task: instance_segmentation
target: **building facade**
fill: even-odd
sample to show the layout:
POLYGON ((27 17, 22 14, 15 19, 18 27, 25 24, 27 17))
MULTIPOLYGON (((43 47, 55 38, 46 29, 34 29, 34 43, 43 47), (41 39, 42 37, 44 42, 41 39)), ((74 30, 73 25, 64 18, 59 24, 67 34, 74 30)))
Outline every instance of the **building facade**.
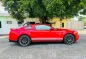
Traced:
MULTIPOLYGON (((25 22, 23 24, 19 24, 18 23, 16 19, 11 18, 9 14, 0 14, 0 35, 7 34, 9 33, 11 28, 17 28, 21 26, 24 26, 22 25, 27 22, 33 23, 31 24, 39 23, 40 23, 40 22, 39 18, 28 18, 24 19, 24 21, 25 22)), ((65 28, 77 30, 83 30, 84 29, 84 25, 83 21, 73 21, 69 19, 63 19, 61 22, 59 18, 54 18, 48 21, 51 23, 54 23, 51 25, 55 28, 65 28)))
MULTIPOLYGON (((55 17, 51 19, 47 22, 53 23, 52 26, 52 27, 57 28, 64 28, 77 30, 83 30, 84 28, 84 22, 82 21, 77 21, 70 19, 64 19, 60 21, 60 19, 56 17, 55 17)), ((40 23, 40 22, 39 18, 26 18, 25 20, 24 18, 24 23, 28 22, 33 23, 40 23)))
POLYGON ((17 28, 18 27, 18 23, 17 23, 16 19, 11 18, 9 14, 1 14, 0 12, 0 35, 8 34, 9 33, 11 28, 17 28))
POLYGON ((76 30, 83 30, 84 28, 84 22, 82 21, 78 21, 70 19, 64 19, 60 21, 60 19, 58 18, 54 18, 50 20, 50 22, 54 22, 56 23, 51 25, 55 28, 64 28, 76 30))

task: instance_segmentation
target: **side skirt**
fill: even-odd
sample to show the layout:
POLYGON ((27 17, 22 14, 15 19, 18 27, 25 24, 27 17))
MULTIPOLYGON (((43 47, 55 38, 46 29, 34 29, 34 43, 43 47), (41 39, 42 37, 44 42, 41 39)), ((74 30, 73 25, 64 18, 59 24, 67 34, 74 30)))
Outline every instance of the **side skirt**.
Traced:
POLYGON ((64 38, 32 38, 32 42, 61 42, 63 39, 64 38))

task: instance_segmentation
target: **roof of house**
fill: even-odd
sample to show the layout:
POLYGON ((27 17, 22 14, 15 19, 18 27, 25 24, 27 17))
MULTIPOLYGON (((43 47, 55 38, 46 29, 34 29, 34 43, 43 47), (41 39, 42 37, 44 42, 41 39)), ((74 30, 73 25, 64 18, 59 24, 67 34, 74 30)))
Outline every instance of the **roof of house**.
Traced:
POLYGON ((10 14, 8 12, 2 13, 0 11, 0 16, 10 16, 10 14))

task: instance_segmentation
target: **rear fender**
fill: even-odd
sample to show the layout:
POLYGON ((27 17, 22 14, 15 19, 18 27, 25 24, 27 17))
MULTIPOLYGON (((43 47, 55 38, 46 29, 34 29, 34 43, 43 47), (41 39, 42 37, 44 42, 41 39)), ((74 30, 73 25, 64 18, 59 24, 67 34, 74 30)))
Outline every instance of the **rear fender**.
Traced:
POLYGON ((28 36, 31 40, 31 37, 30 36, 26 34, 23 34, 19 36, 18 39, 18 41, 20 37, 24 35, 28 36))

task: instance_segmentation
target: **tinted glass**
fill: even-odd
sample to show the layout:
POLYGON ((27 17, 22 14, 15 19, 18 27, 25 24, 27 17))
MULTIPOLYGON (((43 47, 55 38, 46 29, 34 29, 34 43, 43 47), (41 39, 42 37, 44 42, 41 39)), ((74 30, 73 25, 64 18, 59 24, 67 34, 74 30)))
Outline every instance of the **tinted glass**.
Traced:
POLYGON ((35 26, 36 28, 36 30, 50 30, 52 28, 50 26, 44 25, 39 25, 35 26))

